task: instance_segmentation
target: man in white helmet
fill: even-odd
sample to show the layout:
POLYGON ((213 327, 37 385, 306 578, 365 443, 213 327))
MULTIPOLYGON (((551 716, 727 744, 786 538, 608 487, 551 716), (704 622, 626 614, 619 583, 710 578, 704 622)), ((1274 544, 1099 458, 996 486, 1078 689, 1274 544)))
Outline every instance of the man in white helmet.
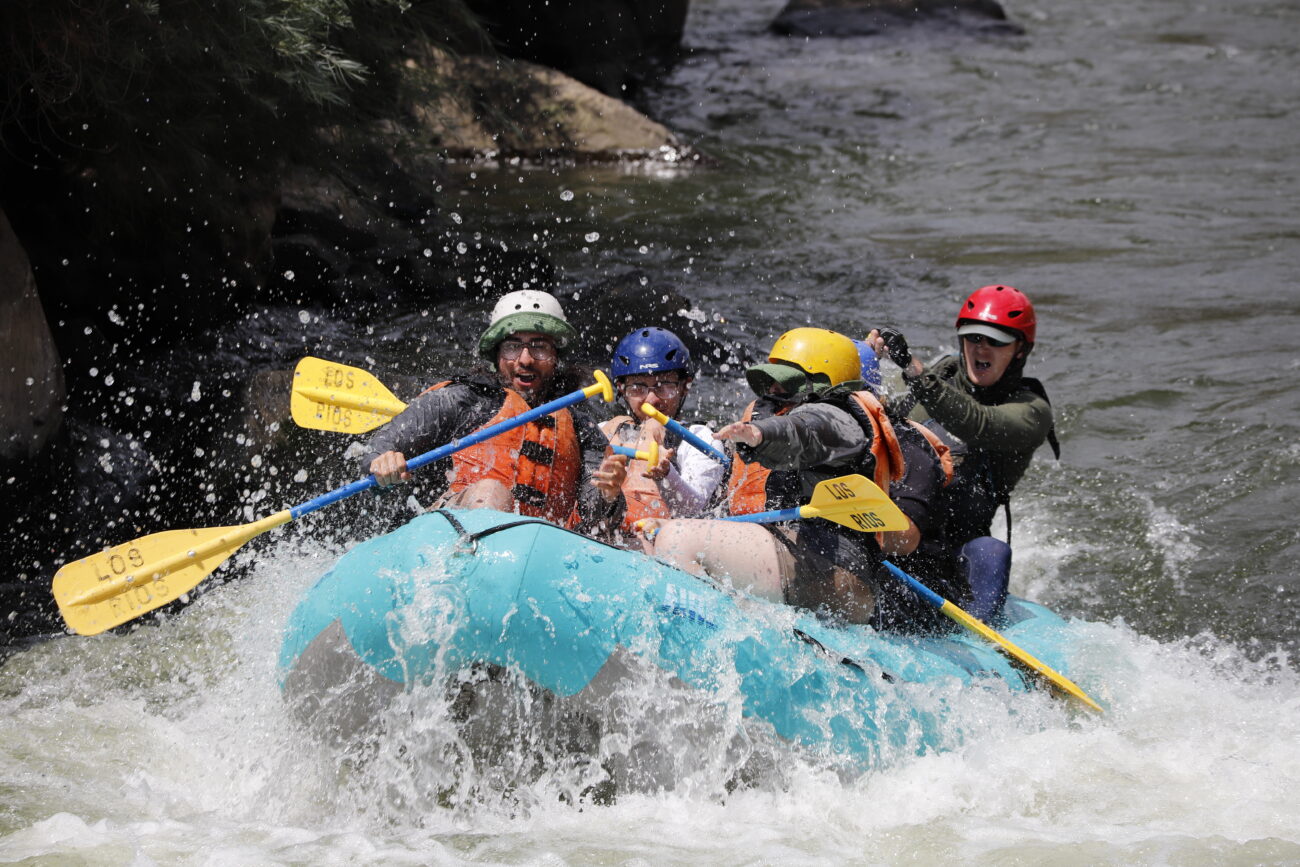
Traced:
MULTIPOLYGON (((426 452, 563 395, 557 391, 562 352, 576 335, 557 300, 547 292, 523 289, 503 296, 494 307, 488 327, 479 339, 479 354, 494 367, 495 378, 466 377, 441 383, 423 393, 371 438, 362 459, 362 469, 374 475, 383 488, 410 478, 405 456, 426 452)), ((606 455, 607 440, 582 403, 532 421, 432 464, 426 473, 446 482, 439 504, 470 508, 485 507, 545 518, 564 526, 576 526, 591 532, 605 532, 619 525, 625 505, 621 490, 626 473, 627 457, 606 455)))

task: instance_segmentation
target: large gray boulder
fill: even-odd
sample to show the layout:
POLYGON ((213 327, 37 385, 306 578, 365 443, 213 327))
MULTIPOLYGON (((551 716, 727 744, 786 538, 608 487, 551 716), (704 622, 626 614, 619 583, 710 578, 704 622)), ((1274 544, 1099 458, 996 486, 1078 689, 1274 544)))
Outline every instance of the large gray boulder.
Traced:
POLYGON ((493 155, 508 157, 575 159, 581 161, 633 160, 679 160, 685 149, 670 130, 626 104, 553 69, 507 58, 455 57, 432 50, 419 62, 431 66, 448 86, 437 94, 437 98, 411 108, 429 142, 457 157, 493 155))
POLYGON ((65 387, 60 358, 39 298, 29 261, 4 212, 0 210, 0 460, 7 462, 29 460, 39 453, 57 432, 62 422, 65 387))
POLYGON ((790 0, 770 25, 777 34, 810 37, 844 37, 886 34, 921 25, 950 27, 987 33, 1020 34, 1024 28, 1008 20, 1005 10, 997 0, 790 0))

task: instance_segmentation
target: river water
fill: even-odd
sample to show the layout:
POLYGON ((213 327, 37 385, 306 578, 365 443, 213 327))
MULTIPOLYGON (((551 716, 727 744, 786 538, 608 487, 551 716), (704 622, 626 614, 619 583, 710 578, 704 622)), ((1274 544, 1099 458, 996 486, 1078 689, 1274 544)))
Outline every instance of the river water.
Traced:
MULTIPOLYGON (((237 559, 245 574, 161 625, 126 634, 44 642, 6 659, 0 673, 0 862, 101 864, 822 863, 1284 864, 1300 862, 1300 697, 1296 511, 1300 503, 1300 352, 1300 230, 1293 203, 1300 199, 1299 7, 1287 0, 1204 3, 1181 0, 1039 0, 1008 7, 1028 35, 990 40, 951 36, 825 41, 778 39, 763 31, 781 2, 696 0, 687 30, 693 53, 648 99, 649 109, 717 163, 692 172, 480 167, 462 175, 460 218, 514 244, 544 248, 571 289, 631 270, 676 286, 717 331, 760 352, 782 330, 805 322, 857 334, 893 322, 925 356, 949 349, 957 302, 976 286, 1003 281, 1029 292, 1039 310, 1040 338, 1029 368, 1049 385, 1065 454, 1059 463, 1042 454, 1016 494, 1014 590, 1090 623, 1081 677, 1111 708, 1103 719, 1084 719, 1039 698, 1015 708, 973 699, 963 746, 844 780, 792 754, 777 783, 734 791, 706 775, 665 793, 629 795, 608 806, 570 806, 565 782, 543 778, 509 794, 441 806, 415 760, 351 771, 344 755, 301 739, 285 716, 274 683, 279 631, 295 599, 348 543, 302 529, 237 559)), ((426 316, 377 313, 373 332, 338 325, 324 349, 395 367, 429 331, 426 316)), ((706 372, 699 409, 720 420, 742 405, 734 367, 719 359, 706 372)), ((308 310, 312 330, 324 332, 330 314, 308 310)), ((392 735, 403 745, 421 741, 414 729, 392 735)))

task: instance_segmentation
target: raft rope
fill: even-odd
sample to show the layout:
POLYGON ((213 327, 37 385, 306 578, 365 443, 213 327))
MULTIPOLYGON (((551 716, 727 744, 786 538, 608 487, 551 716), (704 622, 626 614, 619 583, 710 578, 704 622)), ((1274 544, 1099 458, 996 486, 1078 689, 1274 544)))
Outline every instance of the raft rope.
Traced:
POLYGON ((478 541, 487 536, 506 530, 521 526, 532 524, 542 524, 548 526, 555 526, 546 521, 537 519, 524 519, 501 524, 473 533, 468 532, 464 526, 455 516, 445 509, 437 509, 433 511, 445 518, 459 535, 457 542, 454 548, 455 553, 475 553, 478 541))

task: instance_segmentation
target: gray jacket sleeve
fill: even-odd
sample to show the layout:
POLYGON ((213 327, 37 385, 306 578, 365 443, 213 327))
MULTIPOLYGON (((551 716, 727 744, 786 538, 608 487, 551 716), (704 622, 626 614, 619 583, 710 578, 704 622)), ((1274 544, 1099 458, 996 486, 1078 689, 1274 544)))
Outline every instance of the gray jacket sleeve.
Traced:
POLYGON ((488 420, 497 407, 488 406, 481 396, 470 387, 459 383, 453 383, 442 388, 425 392, 414 399, 403 412, 381 428, 366 442, 364 454, 360 457, 360 468, 363 474, 369 474, 371 462, 380 455, 389 451, 399 451, 408 460, 472 432, 488 420))
POLYGON ((763 434, 763 440, 758 446, 748 450, 761 465, 770 469, 798 469, 826 465, 851 464, 871 445, 861 426, 848 412, 831 404, 818 402, 800 405, 785 415, 762 419, 753 422, 763 434))

